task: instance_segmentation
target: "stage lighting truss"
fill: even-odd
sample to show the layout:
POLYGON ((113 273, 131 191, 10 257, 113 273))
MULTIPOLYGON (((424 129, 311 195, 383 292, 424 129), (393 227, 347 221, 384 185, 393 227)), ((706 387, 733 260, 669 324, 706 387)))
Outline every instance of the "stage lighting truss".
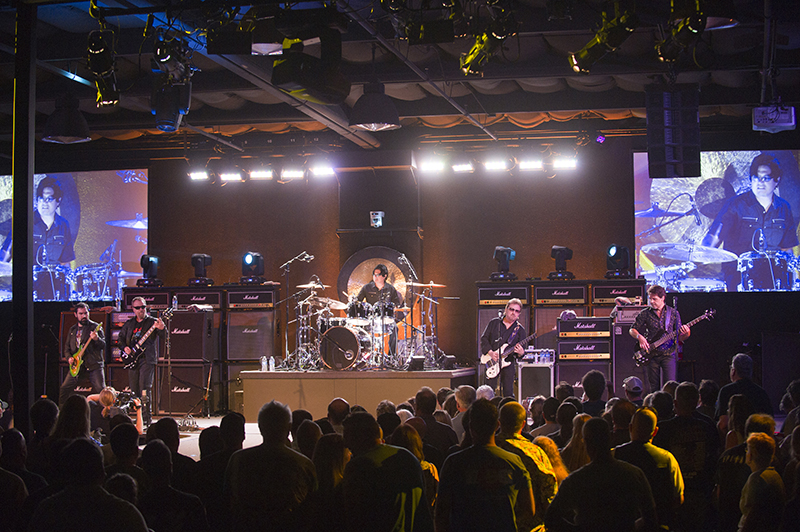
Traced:
POLYGON ((97 92, 96 104, 98 108, 116 105, 120 96, 116 81, 115 60, 113 51, 114 33, 109 30, 94 30, 88 34, 87 55, 88 66, 94 75, 97 92))
POLYGON ((584 46, 580 51, 569 54, 570 64, 575 72, 588 74, 593 65, 608 53, 616 50, 633 32, 639 24, 638 18, 634 12, 630 10, 621 11, 619 1, 615 5, 615 17, 609 21, 607 12, 603 12, 603 24, 591 41, 584 46))

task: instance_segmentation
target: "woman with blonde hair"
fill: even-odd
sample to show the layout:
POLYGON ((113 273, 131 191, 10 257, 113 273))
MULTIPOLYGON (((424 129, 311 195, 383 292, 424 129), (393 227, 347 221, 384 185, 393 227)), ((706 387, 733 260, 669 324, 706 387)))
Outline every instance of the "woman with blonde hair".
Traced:
POLYGON ((573 429, 571 438, 567 444, 561 451, 561 456, 564 462, 565 467, 571 472, 576 470, 591 462, 583 439, 582 430, 584 423, 593 417, 584 413, 576 415, 573 419, 573 429))
POLYGON ((550 459, 551 465, 556 476, 557 484, 559 484, 569 475, 569 471, 565 466, 563 462, 556 443, 550 438, 546 436, 538 436, 533 441, 533 443, 540 447, 550 459))
POLYGON ((89 403, 90 413, 90 425, 93 432, 99 429, 106 441, 116 423, 112 424, 111 420, 116 416, 121 415, 131 418, 130 411, 135 410, 135 425, 140 434, 143 432, 143 422, 139 398, 132 398, 131 403, 125 407, 121 407, 117 405, 117 400, 119 392, 112 387, 106 386, 97 394, 88 395, 87 399, 89 403))

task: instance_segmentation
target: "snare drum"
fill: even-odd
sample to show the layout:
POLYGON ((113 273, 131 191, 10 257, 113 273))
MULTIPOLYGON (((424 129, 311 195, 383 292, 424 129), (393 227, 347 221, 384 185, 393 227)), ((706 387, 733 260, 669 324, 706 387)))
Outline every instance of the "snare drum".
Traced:
POLYGON ((677 292, 722 292, 726 291, 726 285, 724 281, 716 279, 694 278, 687 278, 674 281, 674 285, 677 292))
POLYGON ((372 311, 373 319, 378 320, 385 325, 395 324, 394 313, 395 306, 393 302, 378 302, 373 306, 372 311))
POLYGON ((361 301, 350 301, 347 307, 347 325, 351 327, 362 327, 370 325, 370 317, 373 309, 369 303, 361 301))
POLYGON ((738 287, 738 291, 789 291, 795 289, 795 281, 794 258, 792 254, 782 251, 764 253, 756 252, 746 252, 739 257, 738 264, 738 270, 741 274, 741 283, 738 287))
POLYGON ((345 327, 347 319, 340 317, 326 317, 320 316, 318 319, 318 329, 320 335, 324 335, 326 331, 334 327, 345 327))
POLYGON ((327 368, 337 370, 344 370, 355 366, 371 349, 371 340, 368 334, 362 330, 337 326, 328 329, 322 337, 320 345, 320 355, 323 363, 327 368))
POLYGON ((72 270, 66 266, 56 265, 49 266, 34 266, 33 271, 33 296, 35 301, 66 301, 70 299, 71 294, 72 270))

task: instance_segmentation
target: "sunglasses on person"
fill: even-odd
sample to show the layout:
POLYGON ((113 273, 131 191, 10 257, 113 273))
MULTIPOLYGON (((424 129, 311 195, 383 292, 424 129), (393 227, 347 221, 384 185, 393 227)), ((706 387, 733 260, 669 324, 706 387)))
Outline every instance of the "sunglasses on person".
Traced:
POLYGON ((766 183, 770 181, 774 181, 775 179, 774 177, 770 175, 766 175, 762 176, 753 175, 752 177, 751 175, 751 179, 759 181, 759 182, 766 183))
POLYGON ((138 310, 146 308, 146 306, 142 305, 138 305, 140 306, 135 306, 131 307, 135 310, 138 310))

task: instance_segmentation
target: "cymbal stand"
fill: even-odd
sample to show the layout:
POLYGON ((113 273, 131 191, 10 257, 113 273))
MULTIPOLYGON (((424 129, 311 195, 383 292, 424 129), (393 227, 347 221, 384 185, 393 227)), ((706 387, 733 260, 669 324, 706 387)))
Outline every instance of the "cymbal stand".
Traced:
MULTIPOLYGON (((285 280, 287 298, 277 304, 285 303, 285 317, 287 324, 284 328, 284 361, 282 366, 286 366, 289 356, 288 333, 289 309, 289 301, 293 296, 289 296, 289 292, 290 288, 289 283, 289 274, 291 264, 296 261, 309 262, 314 259, 314 255, 309 255, 305 250, 282 265, 279 268, 284 271, 282 275, 285 280)), ((304 289, 303 291, 294 295, 299 295, 308 289, 304 289)))
MULTIPOLYGON (((297 316, 294 320, 289 320, 289 316, 288 309, 290 300, 294 299, 298 301, 298 303, 295 308, 295 315, 298 316, 298 310, 302 296, 313 289, 310 287, 301 290, 276 303, 276 306, 280 306, 281 304, 285 304, 286 312, 286 323, 284 327, 284 359, 279 365, 276 360, 276 368, 283 369, 295 369, 297 362, 290 359, 295 352, 289 353, 288 334, 288 328, 289 324, 300 320, 297 316)), ((305 301, 304 297, 301 301, 305 301)), ((306 297, 310 297, 312 294, 306 297)))

